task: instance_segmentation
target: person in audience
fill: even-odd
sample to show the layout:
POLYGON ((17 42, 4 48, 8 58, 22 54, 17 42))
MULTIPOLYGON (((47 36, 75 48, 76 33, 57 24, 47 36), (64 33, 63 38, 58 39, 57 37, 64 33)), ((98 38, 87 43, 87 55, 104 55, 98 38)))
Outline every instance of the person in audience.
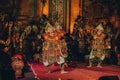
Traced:
POLYGON ((11 67, 11 58, 9 54, 8 53, 9 47, 4 44, 0 44, 0 68, 1 80, 15 80, 15 75, 13 69, 11 67))

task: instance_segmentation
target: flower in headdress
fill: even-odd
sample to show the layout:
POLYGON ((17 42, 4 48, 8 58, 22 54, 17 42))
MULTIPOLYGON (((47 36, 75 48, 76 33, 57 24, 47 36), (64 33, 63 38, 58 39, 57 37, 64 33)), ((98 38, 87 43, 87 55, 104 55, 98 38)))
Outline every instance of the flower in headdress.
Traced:
POLYGON ((12 57, 12 61, 17 60, 22 60, 23 58, 23 56, 21 54, 17 53, 12 57))

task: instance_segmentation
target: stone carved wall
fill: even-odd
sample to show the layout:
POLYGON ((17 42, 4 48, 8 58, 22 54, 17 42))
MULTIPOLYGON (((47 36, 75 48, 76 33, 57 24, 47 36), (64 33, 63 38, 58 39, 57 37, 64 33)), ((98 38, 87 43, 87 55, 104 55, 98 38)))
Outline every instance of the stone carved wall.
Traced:
POLYGON ((49 16, 52 22, 56 22, 56 21, 61 25, 63 26, 64 25, 65 11, 65 4, 66 0, 50 0, 50 4, 49 11, 50 9, 49 14, 49 16))
POLYGON ((31 17, 37 16, 36 15, 36 0, 22 0, 17 2, 21 2, 17 4, 20 4, 19 13, 19 15, 27 15, 31 17))

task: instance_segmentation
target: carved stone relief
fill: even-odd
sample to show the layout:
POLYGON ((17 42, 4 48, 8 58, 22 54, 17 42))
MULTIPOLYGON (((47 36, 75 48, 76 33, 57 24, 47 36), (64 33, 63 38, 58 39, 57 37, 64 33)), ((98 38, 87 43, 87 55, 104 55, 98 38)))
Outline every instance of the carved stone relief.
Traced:
POLYGON ((66 0, 50 0, 50 6, 49 11, 50 9, 50 14, 49 15, 52 22, 57 22, 61 25, 64 25, 65 11, 65 4, 66 0))

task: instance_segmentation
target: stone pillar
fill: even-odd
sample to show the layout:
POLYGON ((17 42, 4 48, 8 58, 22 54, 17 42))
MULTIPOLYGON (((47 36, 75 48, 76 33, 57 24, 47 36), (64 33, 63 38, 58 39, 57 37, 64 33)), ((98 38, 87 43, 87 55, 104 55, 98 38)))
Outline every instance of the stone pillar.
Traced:
POLYGON ((74 22, 78 15, 82 16, 82 0, 71 0, 71 10, 70 14, 71 12, 70 21, 70 33, 73 33, 74 23, 74 22))
POLYGON ((37 17, 38 18, 39 18, 43 15, 41 14, 44 14, 48 16, 49 12, 49 0, 46 0, 44 5, 42 4, 42 0, 35 0, 37 1, 36 4, 37 2, 36 8, 37 6, 37 13, 36 11, 37 17))

